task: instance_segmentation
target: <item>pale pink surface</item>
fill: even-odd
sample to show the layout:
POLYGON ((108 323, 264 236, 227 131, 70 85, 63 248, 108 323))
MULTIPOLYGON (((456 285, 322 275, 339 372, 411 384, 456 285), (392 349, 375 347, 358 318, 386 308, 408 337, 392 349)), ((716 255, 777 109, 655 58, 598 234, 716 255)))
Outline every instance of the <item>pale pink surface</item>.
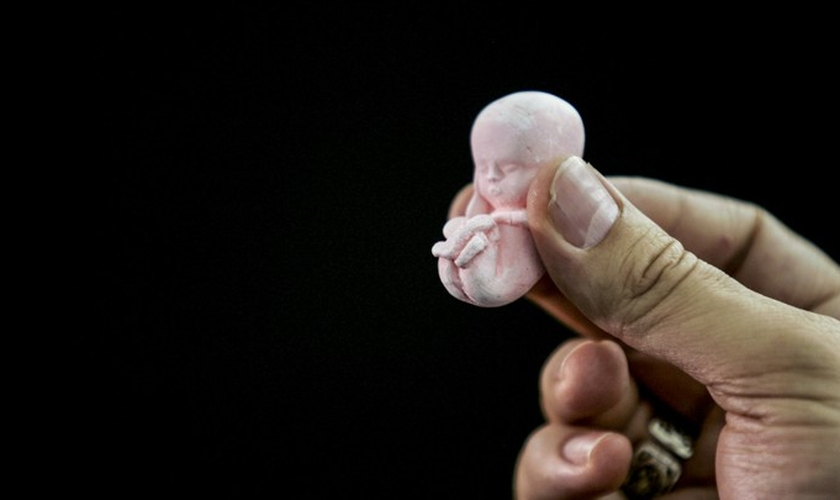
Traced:
POLYGON ((579 114, 569 103, 553 95, 535 91, 525 91, 508 95, 491 103, 481 111, 474 122, 471 137, 471 145, 475 169, 473 180, 475 190, 464 215, 448 221, 443 230, 445 241, 436 243, 432 249, 433 255, 439 258, 438 267, 442 283, 454 297, 478 306, 493 307, 507 304, 525 295, 545 272, 532 240, 525 211, 528 187, 539 169, 547 164, 556 163, 569 155, 583 156, 584 128, 579 114))

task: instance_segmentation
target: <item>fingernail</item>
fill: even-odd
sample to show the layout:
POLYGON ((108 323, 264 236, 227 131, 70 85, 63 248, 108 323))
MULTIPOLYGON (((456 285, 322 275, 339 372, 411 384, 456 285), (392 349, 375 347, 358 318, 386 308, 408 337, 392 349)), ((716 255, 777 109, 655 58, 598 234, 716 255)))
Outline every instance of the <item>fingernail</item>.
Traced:
POLYGON ((562 453, 563 457, 571 463, 575 465, 584 465, 589 462, 590 456, 592 451, 599 441, 603 439, 607 434, 600 432, 589 432, 574 436, 569 439, 563 444, 562 453))
POLYGON ((594 173, 580 157, 572 156, 562 163, 555 174, 550 191, 549 215, 555 227, 568 242, 579 248, 589 248, 599 243, 606 235, 618 217, 618 205, 594 173))

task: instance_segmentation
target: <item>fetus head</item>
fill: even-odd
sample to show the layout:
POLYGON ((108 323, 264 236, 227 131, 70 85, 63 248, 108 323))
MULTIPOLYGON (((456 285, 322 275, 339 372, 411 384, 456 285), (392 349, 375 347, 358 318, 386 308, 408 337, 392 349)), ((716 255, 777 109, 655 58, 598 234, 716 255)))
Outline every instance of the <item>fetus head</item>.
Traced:
POLYGON ((524 209, 529 186, 540 167, 571 155, 583 156, 584 130, 580 115, 569 103, 551 94, 535 91, 525 91, 508 95, 491 103, 481 111, 474 122, 471 134, 471 147, 475 166, 474 181, 476 195, 482 198, 493 209, 524 209))

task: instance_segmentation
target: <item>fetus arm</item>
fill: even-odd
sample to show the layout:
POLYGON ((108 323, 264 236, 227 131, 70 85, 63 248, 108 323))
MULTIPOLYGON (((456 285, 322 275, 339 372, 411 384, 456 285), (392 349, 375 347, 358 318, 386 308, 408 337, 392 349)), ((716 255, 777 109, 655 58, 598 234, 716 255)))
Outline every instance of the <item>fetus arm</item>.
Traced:
POLYGON ((523 209, 521 210, 501 211, 497 211, 490 215, 497 224, 503 224, 507 225, 527 228, 528 224, 527 217, 527 211, 523 209))
MULTIPOLYGON (((441 257, 456 261, 460 258, 464 264, 487 247, 487 237, 481 233, 489 233, 499 225, 504 225, 520 227, 527 227, 527 215, 526 210, 498 211, 489 215, 483 214, 466 219, 462 217, 450 220, 444 228, 445 241, 436 243, 432 248, 432 252, 435 257, 441 257)), ((460 263, 458 267, 463 267, 460 263)))
POLYGON ((451 220, 444 226, 445 241, 436 243, 431 250, 434 256, 456 261, 466 248, 470 247, 469 252, 475 254, 483 250, 475 239, 477 235, 489 232, 496 228, 497 224, 491 216, 484 214, 468 218, 458 217, 451 220))

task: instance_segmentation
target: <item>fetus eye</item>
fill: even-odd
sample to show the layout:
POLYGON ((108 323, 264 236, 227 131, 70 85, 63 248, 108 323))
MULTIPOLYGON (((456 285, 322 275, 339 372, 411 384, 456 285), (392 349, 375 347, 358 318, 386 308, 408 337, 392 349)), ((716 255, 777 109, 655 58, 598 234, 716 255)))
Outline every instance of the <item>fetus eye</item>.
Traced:
POLYGON ((512 173, 520 168, 520 164, 511 163, 510 164, 506 164, 501 167, 502 172, 506 174, 512 173))

